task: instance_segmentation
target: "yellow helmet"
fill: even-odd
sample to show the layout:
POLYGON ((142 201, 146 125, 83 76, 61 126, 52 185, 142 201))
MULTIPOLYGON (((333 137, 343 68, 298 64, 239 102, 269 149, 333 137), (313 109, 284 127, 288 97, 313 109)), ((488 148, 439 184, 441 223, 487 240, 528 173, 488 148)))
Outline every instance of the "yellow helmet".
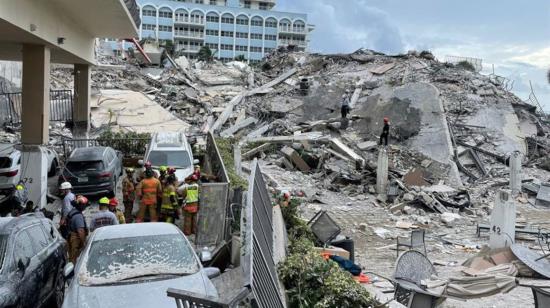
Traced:
POLYGON ((160 166, 159 169, 160 172, 166 172, 167 170, 167 166, 160 166))
POLYGON ((105 197, 104 197, 100 199, 99 202, 100 205, 104 205, 108 206, 109 204, 109 200, 110 202, 109 198, 105 197))
POLYGON ((24 186, 21 184, 19 184, 15 186, 16 190, 24 190, 24 186))

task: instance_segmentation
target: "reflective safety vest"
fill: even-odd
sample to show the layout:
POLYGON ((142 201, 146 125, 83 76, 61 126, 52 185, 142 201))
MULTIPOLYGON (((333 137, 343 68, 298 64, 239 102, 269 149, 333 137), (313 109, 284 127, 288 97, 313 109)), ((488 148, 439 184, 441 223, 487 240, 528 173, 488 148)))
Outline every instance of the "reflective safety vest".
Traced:
POLYGON ((199 201, 199 185, 197 184, 190 184, 186 186, 186 202, 187 204, 191 203, 195 203, 199 201))
POLYGON ((161 185, 158 179, 154 178, 147 178, 142 180, 140 189, 138 192, 138 194, 141 198, 142 203, 146 205, 153 205, 157 203, 157 196, 160 195, 161 189, 161 185))
POLYGON ((177 199, 176 194, 176 190, 174 186, 173 185, 169 185, 164 188, 163 193, 162 200, 162 204, 161 208, 164 209, 168 210, 172 210, 176 209, 178 203, 174 204, 173 205, 171 198, 173 195, 174 199, 177 199))

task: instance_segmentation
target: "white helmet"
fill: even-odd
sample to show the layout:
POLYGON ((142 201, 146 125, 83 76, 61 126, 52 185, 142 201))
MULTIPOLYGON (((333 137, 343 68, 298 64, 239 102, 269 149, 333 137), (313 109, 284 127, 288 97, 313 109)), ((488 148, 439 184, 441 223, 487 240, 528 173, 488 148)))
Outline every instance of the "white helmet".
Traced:
POLYGON ((59 189, 62 190, 72 189, 72 186, 70 182, 65 182, 61 183, 61 184, 59 189))

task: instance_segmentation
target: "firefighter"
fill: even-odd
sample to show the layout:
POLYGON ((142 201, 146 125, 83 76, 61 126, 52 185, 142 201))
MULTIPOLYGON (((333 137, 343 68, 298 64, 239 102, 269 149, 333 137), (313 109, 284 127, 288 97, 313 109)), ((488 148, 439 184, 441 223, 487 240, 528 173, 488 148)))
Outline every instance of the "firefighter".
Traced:
POLYGON ((83 196, 77 196, 72 202, 72 208, 67 215, 68 239, 69 261, 76 265, 76 261, 84 247, 88 230, 85 219, 83 213, 82 213, 89 203, 87 198, 83 196))
POLYGON ((122 181, 122 188, 123 198, 124 210, 125 220, 131 223, 132 219, 132 214, 135 198, 135 192, 136 184, 134 178, 134 168, 126 168, 126 175, 122 181))
POLYGON ((184 185, 179 188, 179 192, 185 200, 185 205, 183 206, 184 226, 184 234, 187 235, 196 234, 196 223, 197 225, 196 217, 199 210, 199 191, 198 176, 195 174, 190 177, 186 178, 188 183, 184 185))
POLYGON ((137 196, 140 200, 140 205, 138 214, 136 220, 137 223, 143 222, 145 213, 148 209, 150 217, 152 222, 157 222, 157 198, 162 196, 162 190, 160 181, 154 177, 154 171, 149 168, 145 170, 145 178, 138 185, 136 192, 137 196))
POLYGON ((169 223, 174 223, 176 219, 180 219, 180 211, 178 207, 178 203, 176 189, 176 178, 174 174, 166 176, 166 182, 163 188, 163 192, 161 209, 160 213, 161 221, 169 223))

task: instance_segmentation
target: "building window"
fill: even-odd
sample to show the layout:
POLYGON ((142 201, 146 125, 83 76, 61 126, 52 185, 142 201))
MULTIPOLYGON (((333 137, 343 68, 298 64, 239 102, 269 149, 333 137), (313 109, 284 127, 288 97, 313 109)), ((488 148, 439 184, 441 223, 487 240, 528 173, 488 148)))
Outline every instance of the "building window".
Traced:
POLYGON ((261 54, 262 50, 262 47, 257 47, 251 46, 250 48, 250 52, 260 52, 261 54))
POLYGON ((155 31, 156 29, 156 25, 150 24, 142 24, 142 30, 148 30, 155 31))
POLYGON ((260 19, 252 19, 251 24, 253 26, 261 26, 259 27, 263 26, 263 21, 260 19))
POLYGON ((223 23, 230 24, 234 24, 234 18, 230 17, 222 17, 221 22, 223 23))
POLYGON ((265 38, 265 40, 275 41, 277 40, 277 36, 275 35, 267 35, 266 33, 265 38))
POLYGON ((234 32, 230 31, 221 31, 221 36, 224 37, 234 37, 234 32))
POLYGON ((236 51, 246 51, 244 52, 248 51, 248 46, 237 45, 236 47, 236 51))
POLYGON ((218 23, 220 20, 218 16, 206 16, 206 21, 209 22, 213 22, 218 23))
POLYGON ((217 5, 217 0, 210 0, 209 3, 211 5, 217 5))
POLYGON ((233 45, 221 44, 221 50, 233 50, 233 45))
POLYGON ((195 3, 198 4, 202 4, 205 2, 202 0, 195 0, 195 3))
POLYGON ((208 30, 207 28, 206 33, 206 35, 215 36, 219 36, 219 31, 217 30, 208 30))
POLYGON ((252 33, 251 32, 250 37, 251 39, 262 40, 262 34, 252 33))
POLYGON ((259 5, 259 9, 262 10, 268 10, 268 4, 264 2, 260 2, 259 5))
POLYGON ((156 12, 155 10, 145 9, 142 12, 142 16, 149 16, 156 17, 156 12))
POLYGON ((244 38, 248 39, 248 33, 240 32, 236 32, 236 37, 239 38, 244 38))
POLYGON ((237 24, 242 25, 248 25, 248 21, 247 19, 237 18, 237 24))
POLYGON ((168 32, 172 32, 172 27, 170 26, 159 25, 159 31, 168 32))
POLYGON ((207 42, 205 46, 212 50, 217 50, 218 48, 218 44, 208 43, 207 42))
POLYGON ((277 28, 277 22, 275 21, 268 21, 270 20, 266 21, 265 26, 266 27, 273 28, 277 28))
POLYGON ((249 8, 250 10, 251 6, 251 1, 244 1, 244 6, 245 8, 249 8))
POLYGON ((159 11, 159 18, 172 18, 172 12, 164 11, 159 11))
POLYGON ((270 53, 275 49, 273 48, 266 48, 268 47, 264 48, 264 52, 266 53, 270 53))

